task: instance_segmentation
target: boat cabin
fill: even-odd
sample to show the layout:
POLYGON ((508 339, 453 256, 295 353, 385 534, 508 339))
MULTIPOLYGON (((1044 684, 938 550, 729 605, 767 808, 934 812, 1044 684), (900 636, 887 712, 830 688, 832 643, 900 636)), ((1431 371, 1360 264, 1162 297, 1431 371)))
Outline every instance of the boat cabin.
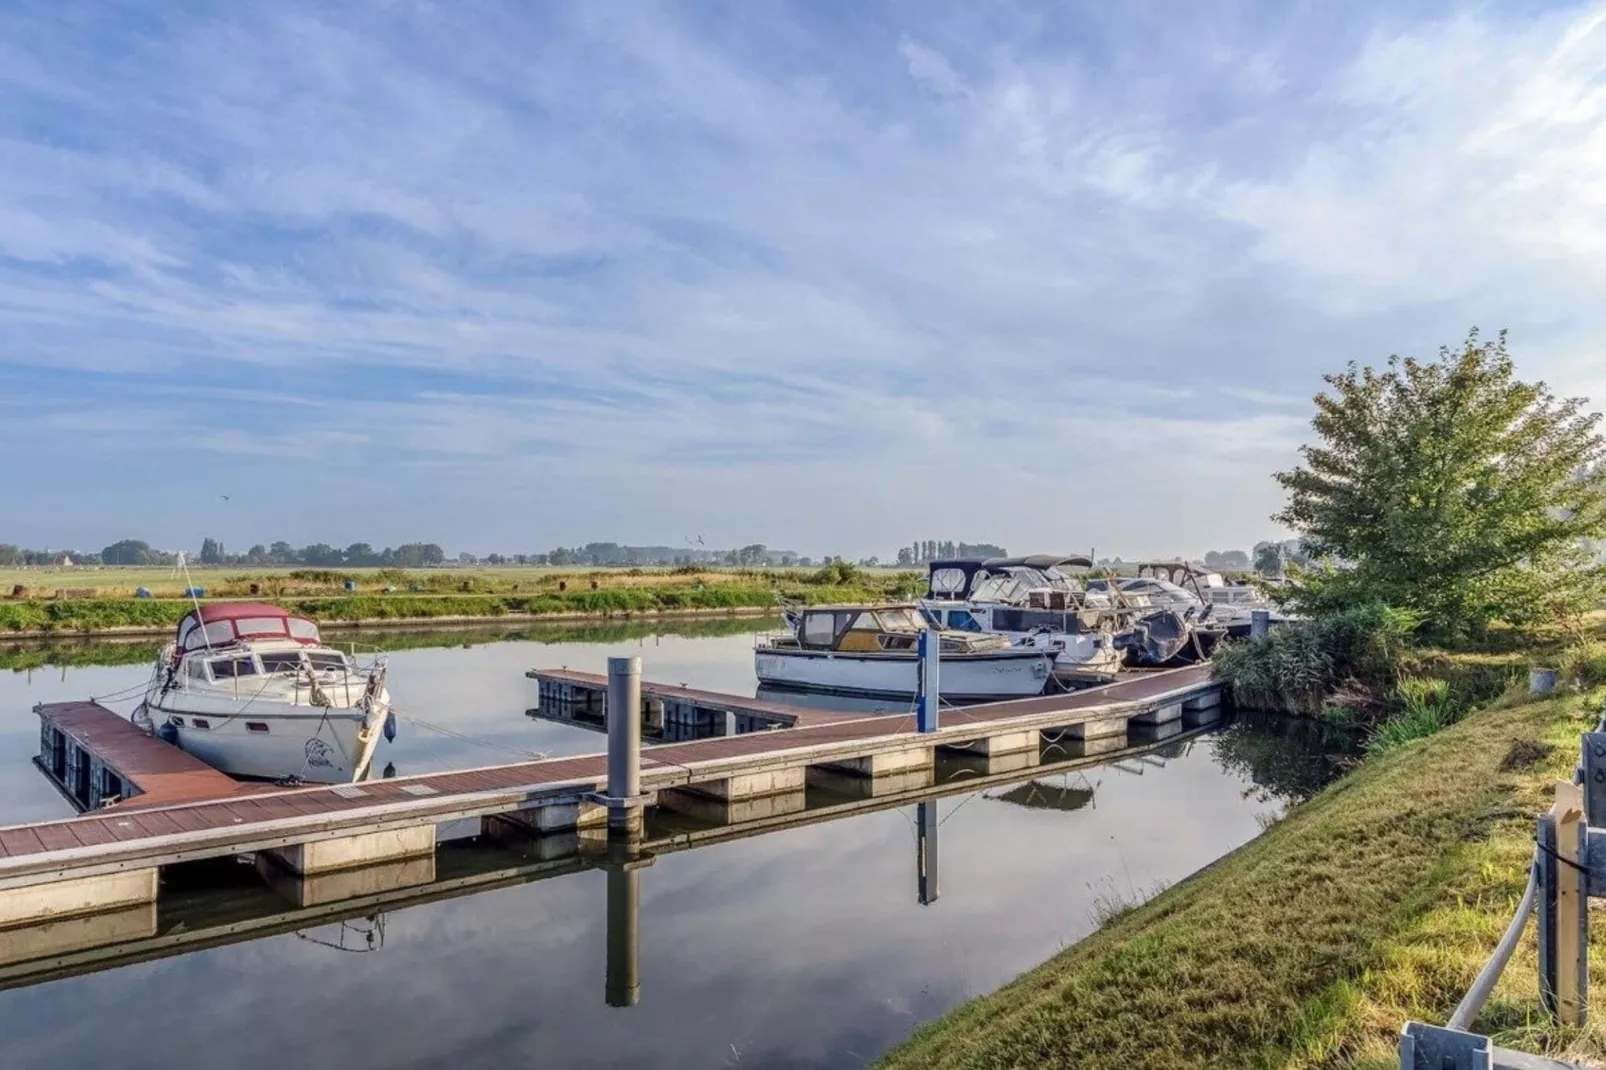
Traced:
POLYGON ((1030 605, 1035 608, 1074 609, 1081 605, 1082 586, 1062 570, 1069 568, 1092 568, 1091 558, 1079 555, 1036 554, 1012 558, 966 558, 935 560, 928 565, 928 599, 1002 603, 1013 605, 1030 605))
MULTIPOLYGON (((916 649, 919 633, 932 629, 930 623, 917 606, 906 604, 890 605, 837 605, 806 608, 797 615, 795 637, 797 645, 804 649, 850 653, 912 652, 916 649)), ((946 653, 970 651, 997 644, 990 642, 994 637, 941 630, 942 651, 946 653)))

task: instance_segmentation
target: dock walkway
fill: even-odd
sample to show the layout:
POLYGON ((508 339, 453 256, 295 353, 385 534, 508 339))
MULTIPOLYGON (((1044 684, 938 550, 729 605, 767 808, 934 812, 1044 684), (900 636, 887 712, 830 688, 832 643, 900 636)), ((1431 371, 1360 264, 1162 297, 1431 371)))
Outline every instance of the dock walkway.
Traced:
POLYGON ((206 799, 235 797, 274 790, 271 786, 241 783, 181 750, 146 733, 123 716, 92 701, 82 701, 35 706, 41 720, 41 751, 34 763, 77 810, 95 809, 103 799, 116 798, 124 808, 137 808, 206 799))
MULTIPOLYGON (((68 819, 0 828, 0 928, 156 899, 160 867, 189 861, 264 852, 295 874, 306 876, 392 859, 433 855, 437 824, 468 818, 517 823, 537 833, 606 828, 608 812, 595 796, 607 782, 607 756, 601 753, 326 787, 231 786, 228 796, 181 798, 185 786, 209 790, 177 756, 171 772, 146 772, 151 788, 138 807, 121 804, 68 819)), ((893 785, 931 775, 937 749, 971 755, 986 761, 1035 761, 1043 739, 1125 740, 1129 723, 1157 725, 1218 716, 1219 689, 1203 666, 1163 672, 1071 694, 944 710, 938 732, 918 733, 913 715, 831 715, 821 724, 805 718, 794 727, 648 747, 641 755, 641 786, 662 804, 724 807, 729 822, 800 803, 804 787, 818 775, 893 785)), ((43 721, 62 726, 72 712, 60 704, 38 708, 43 721)))

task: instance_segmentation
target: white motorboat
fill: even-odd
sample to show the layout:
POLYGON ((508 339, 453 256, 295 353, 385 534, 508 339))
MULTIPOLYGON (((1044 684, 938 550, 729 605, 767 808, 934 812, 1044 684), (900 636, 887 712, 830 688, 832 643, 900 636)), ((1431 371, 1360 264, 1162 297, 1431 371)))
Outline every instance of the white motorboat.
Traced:
MULTIPOLYGON (((755 671, 761 685, 839 694, 912 698, 919 691, 920 667, 916 644, 919 634, 931 626, 915 605, 865 605, 813 606, 788 614, 794 630, 782 635, 760 637, 755 650, 755 671)), ((1011 645, 1004 636, 958 631, 940 631, 939 696, 947 701, 981 701, 1041 695, 1051 676, 1052 652, 1011 645)))
POLYGON ((175 641, 162 649, 137 720, 146 720, 157 734, 225 773, 245 777, 334 783, 365 778, 380 738, 395 735, 382 657, 362 668, 353 656, 322 643, 316 623, 266 603, 199 604, 179 624, 175 641))
POLYGON ((929 564, 927 596, 919 605, 940 628, 1005 635, 1013 644, 1052 653, 1054 675, 1065 683, 1099 683, 1113 679, 1123 664, 1128 615, 1117 611, 1107 592, 1094 592, 1065 570, 1092 567, 1092 560, 1079 556, 1034 555, 1018 558, 937 560, 929 564))

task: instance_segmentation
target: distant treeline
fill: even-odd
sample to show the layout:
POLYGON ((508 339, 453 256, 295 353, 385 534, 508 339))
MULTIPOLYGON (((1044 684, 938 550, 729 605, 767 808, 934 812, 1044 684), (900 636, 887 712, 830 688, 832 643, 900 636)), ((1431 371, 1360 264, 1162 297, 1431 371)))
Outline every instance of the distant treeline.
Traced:
POLYGON ((934 560, 968 557, 991 558, 1008 556, 1004 548, 995 544, 979 543, 975 544, 950 540, 921 540, 899 548, 896 559, 897 564, 903 566, 919 565, 934 560))
MULTIPOLYGON (((460 564, 559 566, 680 566, 705 565, 813 567, 815 559, 755 543, 732 551, 701 547, 631 546, 610 542, 594 542, 572 548, 558 547, 546 552, 478 555, 463 552, 449 560, 460 564)), ((218 566, 348 568, 370 567, 417 568, 447 564, 449 558, 436 543, 409 543, 377 550, 368 543, 355 543, 343 548, 320 543, 297 548, 284 541, 254 545, 244 552, 231 552, 219 539, 204 538, 199 553, 189 557, 194 564, 218 566)), ((78 550, 32 550, 0 543, 0 567, 74 565, 173 566, 178 552, 158 549, 143 540, 125 539, 107 546, 98 553, 78 550)))

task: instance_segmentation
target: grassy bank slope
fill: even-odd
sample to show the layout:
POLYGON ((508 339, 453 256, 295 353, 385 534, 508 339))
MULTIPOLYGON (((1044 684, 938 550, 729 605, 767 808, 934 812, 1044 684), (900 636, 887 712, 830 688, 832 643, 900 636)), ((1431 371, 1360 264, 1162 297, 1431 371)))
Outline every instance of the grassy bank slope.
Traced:
MULTIPOLYGON (((888 1068, 1368 1067, 1397 1067, 1396 1032, 1406 1017, 1443 1023, 1499 937, 1526 882, 1535 814, 1549 805, 1550 785, 1576 762, 1577 738, 1594 718, 1576 697, 1479 713, 1440 734, 1367 762, 1236 854, 1106 925, 1101 931, 1003 988, 924 1028, 882 1063, 888 1068)), ((1532 930, 1478 1025, 1511 1047, 1602 1055, 1602 1036, 1547 1027, 1539 1013, 1532 930)), ((1606 941, 1597 941, 1592 971, 1592 1017, 1606 1020, 1606 941)))

